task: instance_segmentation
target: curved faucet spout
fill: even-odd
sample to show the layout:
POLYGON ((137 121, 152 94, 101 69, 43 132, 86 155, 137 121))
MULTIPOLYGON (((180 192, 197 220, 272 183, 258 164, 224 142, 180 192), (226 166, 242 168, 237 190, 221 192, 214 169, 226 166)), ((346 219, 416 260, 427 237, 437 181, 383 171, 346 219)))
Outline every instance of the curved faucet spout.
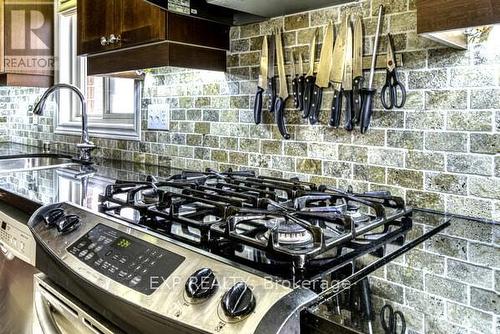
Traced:
POLYGON ((91 163, 91 152, 96 146, 90 141, 88 129, 88 122, 87 105, 86 100, 82 92, 76 86, 64 83, 59 83, 54 85, 47 89, 40 99, 36 104, 32 112, 37 115, 42 115, 44 110, 45 104, 49 96, 53 93, 61 89, 68 89, 76 93, 81 103, 82 123, 82 128, 81 143, 77 145, 80 151, 79 159, 84 163, 91 163))

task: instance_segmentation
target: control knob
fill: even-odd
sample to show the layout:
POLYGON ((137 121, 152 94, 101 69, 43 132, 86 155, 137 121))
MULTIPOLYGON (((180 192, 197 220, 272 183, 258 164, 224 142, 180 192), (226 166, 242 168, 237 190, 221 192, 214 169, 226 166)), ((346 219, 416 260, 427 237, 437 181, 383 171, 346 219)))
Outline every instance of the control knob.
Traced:
POLYGON ((251 290, 246 283, 242 282, 238 282, 230 289, 225 293, 222 299, 222 308, 225 314, 230 317, 241 317, 245 316, 249 314, 254 310, 256 305, 256 301, 254 295, 251 290))
POLYGON ((71 233, 72 232, 79 228, 81 224, 81 222, 80 218, 76 215, 67 215, 61 220, 57 223, 57 228, 60 233, 63 234, 71 233))
POLYGON ((218 284, 214 273, 211 269, 207 268, 203 268, 198 270, 189 277, 185 284, 185 288, 187 296, 194 299, 198 299, 207 298, 211 296, 217 290, 218 284))

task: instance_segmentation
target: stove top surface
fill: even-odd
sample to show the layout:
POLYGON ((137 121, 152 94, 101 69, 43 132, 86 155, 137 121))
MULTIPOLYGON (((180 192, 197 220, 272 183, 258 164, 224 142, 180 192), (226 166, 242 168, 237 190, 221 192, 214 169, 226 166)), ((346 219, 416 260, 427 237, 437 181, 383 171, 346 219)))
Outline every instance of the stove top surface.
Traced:
POLYGON ((138 224, 182 242, 285 279, 301 280, 318 278, 327 274, 349 275, 354 269, 356 258, 370 252, 383 257, 387 243, 403 243, 406 234, 412 227, 411 210, 407 209, 403 200, 384 191, 358 194, 349 189, 342 190, 295 179, 282 179, 256 175, 248 171, 233 171, 219 172, 208 170, 204 172, 186 171, 159 182, 152 177, 143 182, 119 181, 107 186, 105 192, 100 197, 99 211, 134 224, 138 224))

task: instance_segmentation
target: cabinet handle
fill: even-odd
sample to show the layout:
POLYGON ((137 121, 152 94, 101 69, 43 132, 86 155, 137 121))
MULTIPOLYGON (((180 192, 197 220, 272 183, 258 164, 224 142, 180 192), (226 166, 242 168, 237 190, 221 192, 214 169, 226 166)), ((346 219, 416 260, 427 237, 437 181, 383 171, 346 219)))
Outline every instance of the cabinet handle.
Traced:
POLYGON ((106 46, 110 44, 110 42, 107 38, 103 36, 103 37, 100 38, 100 43, 102 46, 106 46))
POLYGON ((109 37, 108 42, 111 44, 115 44, 120 42, 121 41, 121 37, 120 35, 114 36, 116 35, 112 34, 109 37))

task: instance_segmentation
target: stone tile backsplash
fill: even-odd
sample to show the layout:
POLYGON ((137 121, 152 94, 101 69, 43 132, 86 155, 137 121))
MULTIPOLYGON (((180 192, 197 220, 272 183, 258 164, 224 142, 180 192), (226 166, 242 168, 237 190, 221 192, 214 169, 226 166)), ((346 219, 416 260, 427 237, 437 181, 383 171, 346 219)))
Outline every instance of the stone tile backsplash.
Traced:
MULTIPOLYGON (((262 174, 287 177, 297 176, 302 179, 344 187, 352 185, 356 191, 385 189, 404 197, 409 205, 496 220, 500 219, 500 27, 495 27, 471 41, 467 51, 453 50, 416 35, 415 0, 368 0, 272 19, 264 23, 232 28, 227 73, 169 68, 154 69, 149 72, 143 87, 142 116, 142 140, 138 142, 93 138, 98 146, 97 155, 110 158, 193 169, 234 167, 255 170, 262 174), (276 27, 283 27, 288 71, 291 50, 302 53, 308 69, 308 47, 313 31, 333 19, 337 23, 345 12, 364 15, 365 55, 369 55, 373 44, 377 5, 386 4, 383 33, 392 32, 397 51, 403 54, 404 64, 398 71, 409 93, 405 109, 385 111, 377 99, 371 129, 365 136, 356 131, 351 133, 326 126, 333 92, 325 91, 320 125, 311 126, 291 107, 292 101, 288 100, 286 115, 292 138, 288 141, 282 140, 272 116, 264 110, 264 125, 253 125, 253 102, 256 86, 262 36, 276 27), (147 131, 147 111, 150 104, 170 109, 170 132, 147 131)), ((399 301, 397 307, 408 314, 411 333, 499 333, 500 226, 468 222, 455 223, 452 228, 389 265, 372 287, 380 298, 390 293, 399 301)), ((40 146, 43 141, 53 141, 60 149, 72 151, 79 136, 55 135, 52 113, 38 118, 28 114, 27 108, 43 90, 39 89, 0 87, 0 140, 40 146)), ((374 78, 379 90, 385 79, 385 70, 378 70, 374 78)), ((379 50, 384 54, 386 37, 382 36, 379 50)))

